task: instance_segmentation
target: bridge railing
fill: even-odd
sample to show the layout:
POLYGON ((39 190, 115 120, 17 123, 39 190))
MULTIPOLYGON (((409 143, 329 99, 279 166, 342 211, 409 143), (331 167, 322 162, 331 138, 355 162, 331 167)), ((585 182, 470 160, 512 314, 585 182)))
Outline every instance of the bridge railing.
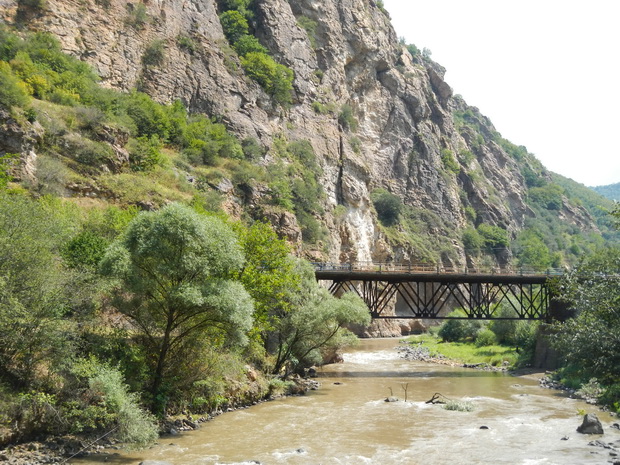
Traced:
POLYGON ((314 262, 313 265, 316 271, 351 272, 407 273, 450 274, 470 274, 538 276, 563 276, 567 271, 566 269, 550 268, 544 270, 531 268, 519 267, 498 267, 494 266, 484 267, 468 267, 446 266, 438 264, 426 263, 404 263, 382 262, 368 262, 361 261, 357 262, 345 263, 321 262, 314 262))

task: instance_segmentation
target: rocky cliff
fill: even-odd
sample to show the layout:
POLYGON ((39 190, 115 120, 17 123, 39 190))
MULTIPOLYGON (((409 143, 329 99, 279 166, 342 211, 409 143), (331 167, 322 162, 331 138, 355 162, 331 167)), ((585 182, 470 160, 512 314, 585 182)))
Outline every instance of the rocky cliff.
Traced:
MULTIPOLYGON (((224 33, 219 17, 226 3, 213 0, 152 0, 132 3, 116 0, 47 0, 33 7, 32 2, 0 0, 0 11, 5 22, 57 35, 65 51, 93 65, 105 86, 125 91, 137 88, 164 104, 180 99, 190 110, 216 117, 240 138, 253 137, 269 150, 277 139, 309 141, 317 157, 324 192, 322 211, 314 215, 329 231, 328 239, 320 246, 304 250, 311 259, 337 261, 405 261, 433 260, 448 265, 472 265, 480 258, 463 247, 462 230, 482 224, 498 226, 513 240, 536 214, 527 202, 528 186, 522 172, 529 162, 514 153, 485 117, 455 94, 444 80, 444 68, 419 54, 413 54, 399 42, 386 13, 374 0, 254 0, 252 33, 277 61, 294 71, 292 104, 280 106, 255 82, 246 76, 224 33), (398 196, 407 212, 401 224, 387 228, 379 222, 370 194, 380 188, 398 196), (162 48, 161 59, 154 65, 143 58, 154 42, 162 48), (343 108, 351 109, 348 123, 341 118, 343 108)), ((564 198, 554 214, 581 230, 597 232, 588 211, 564 198)), ((294 215, 272 212, 268 217, 294 241, 302 241, 294 215)), ((511 262, 511 247, 500 247, 486 258, 502 266, 511 262)), ((262 191, 256 188, 242 203, 251 204, 262 191)), ((258 163, 269 165, 274 158, 270 149, 258 163)), ((240 201, 231 195, 228 209, 234 212, 240 201)), ((537 169, 536 176, 546 176, 544 169, 537 169)))

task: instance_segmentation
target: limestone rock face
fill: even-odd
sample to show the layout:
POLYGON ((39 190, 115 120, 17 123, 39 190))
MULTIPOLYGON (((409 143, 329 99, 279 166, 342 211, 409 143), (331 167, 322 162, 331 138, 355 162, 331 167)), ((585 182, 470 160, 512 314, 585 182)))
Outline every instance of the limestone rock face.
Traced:
MULTIPOLYGON (((221 2, 214 0, 85 1, 47 0, 45 8, 28 17, 27 28, 48 31, 58 37, 65 51, 90 63, 102 78, 103 85, 125 91, 138 87, 163 104, 181 100, 193 111, 215 116, 240 138, 254 137, 269 148, 276 136, 292 140, 310 140, 322 170, 321 183, 326 193, 321 220, 331 232, 324 248, 313 253, 313 258, 334 261, 416 261, 422 256, 419 246, 387 237, 378 222, 369 194, 376 188, 387 189, 414 210, 426 212, 424 234, 451 239, 446 243, 451 252, 440 254, 444 265, 465 265, 466 259, 458 233, 467 225, 466 208, 473 208, 481 221, 504 228, 514 235, 532 213, 525 203, 526 187, 515 160, 493 141, 495 132, 491 123, 452 92, 439 65, 421 56, 413 57, 399 42, 388 18, 374 0, 255 0, 254 34, 276 59, 295 72, 293 102, 289 108, 277 107, 259 85, 245 76, 239 60, 229 45, 220 24, 221 2), (144 63, 144 52, 157 40, 164 45, 164 61, 157 65, 144 63), (457 124, 454 113, 468 111, 476 117, 479 133, 457 124), (337 117, 344 105, 350 107, 357 123, 355 132, 337 117), (317 28, 311 38, 300 25, 300 18, 313 21, 317 28), (136 11, 145 6, 147 17, 137 20, 136 11), (446 157, 457 163, 456 170, 447 166, 446 157), (333 110, 317 113, 317 104, 333 110), (183 38, 192 42, 191 49, 183 45, 183 38), (430 222, 431 217, 441 218, 441 222, 430 222)), ((292 243, 301 244, 301 232, 294 217, 266 213, 292 243)), ((21 8, 16 0, 0 0, 0 14, 7 22, 13 21, 21 8)), ((565 207, 562 213, 579 227, 589 223, 586 211, 565 207)), ((19 153, 33 153, 30 135, 8 136, 17 143, 19 153)), ((113 146, 120 165, 127 161, 115 134, 103 134, 113 146)), ((238 213, 238 203, 231 197, 224 202, 228 211, 238 213)), ((497 260, 510 260, 508 250, 497 260)))

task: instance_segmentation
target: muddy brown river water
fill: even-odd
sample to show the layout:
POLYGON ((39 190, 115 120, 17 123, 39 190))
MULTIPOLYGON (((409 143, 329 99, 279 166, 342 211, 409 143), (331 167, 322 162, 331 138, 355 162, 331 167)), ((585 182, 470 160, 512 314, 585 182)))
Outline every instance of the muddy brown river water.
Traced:
POLYGON ((598 439, 607 443, 620 440, 620 431, 611 427, 616 419, 581 401, 568 398, 559 392, 540 388, 536 379, 404 360, 396 353, 397 339, 362 340, 360 346, 345 354, 345 363, 323 367, 318 371, 322 388, 299 397, 286 398, 225 414, 203 425, 200 430, 160 439, 159 444, 145 451, 125 452, 112 456, 94 456, 69 462, 75 464, 109 463, 116 464, 137 464, 144 460, 161 460, 176 465, 244 464, 259 462, 264 465, 279 464, 317 465, 348 464, 406 464, 410 465, 479 464, 519 464, 530 465, 605 464, 612 460, 609 449, 588 445, 590 441, 598 439), (475 406, 472 412, 451 411, 425 403, 436 391, 449 398, 466 400, 475 406), (581 422, 580 410, 596 413, 605 427, 605 436, 581 435, 575 431, 581 422), (383 400, 391 393, 401 401, 388 403, 383 400))

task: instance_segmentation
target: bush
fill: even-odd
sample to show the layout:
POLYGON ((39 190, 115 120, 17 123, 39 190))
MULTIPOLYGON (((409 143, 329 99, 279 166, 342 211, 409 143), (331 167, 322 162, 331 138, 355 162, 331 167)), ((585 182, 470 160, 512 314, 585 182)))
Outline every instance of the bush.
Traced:
POLYGON ((163 64, 165 57, 164 44, 164 40, 160 39, 157 39, 148 44, 143 54, 142 59, 142 63, 146 66, 159 66, 163 64))
POLYGON ((473 403, 465 401, 450 400, 443 405, 444 410, 457 411, 466 412, 470 412, 474 410, 473 403))
POLYGON ((484 245, 484 241, 483 237, 479 234, 477 230, 471 227, 470 227, 463 230, 462 237, 463 244, 466 254, 473 255, 478 255, 484 245))
POLYGON ((248 35, 249 31, 249 27, 248 22, 244 16, 237 10, 230 10, 220 14, 220 21, 225 35, 229 42, 234 46, 239 39, 243 36, 248 35))
POLYGON ((399 221, 399 216, 403 207, 402 203, 399 197, 383 189, 377 189, 370 195, 377 213, 379 220, 386 226, 390 226, 395 224, 399 221))
POLYGON ((8 109, 14 106, 23 108, 29 104, 30 99, 24 83, 17 77, 13 73, 9 64, 5 62, 0 61, 0 81, 2 84, 0 87, 0 105, 8 109))
POLYGON ((138 4, 134 6, 128 3, 127 6, 128 11, 128 15, 125 20, 126 24, 138 30, 142 30, 148 22, 148 15, 146 10, 146 6, 142 3, 138 3, 138 4))
POLYGON ((276 63, 273 58, 264 53, 256 52, 250 52, 241 59, 242 67, 248 75, 263 87, 267 93, 271 96, 277 104, 287 104, 291 102, 291 97, 293 77, 293 71, 283 65, 276 63))
POLYGON ((338 121, 342 128, 352 130, 354 133, 357 129, 358 125, 357 119, 353 116, 353 111, 350 105, 346 104, 341 107, 341 110, 338 116, 338 121))
POLYGON ((144 93, 137 92, 133 92, 126 98, 125 103, 127 113, 136 125, 138 137, 145 136, 151 137, 156 135, 164 142, 168 140, 170 128, 170 121, 164 106, 157 103, 144 93))
POLYGON ((478 333, 476 337, 475 343, 476 347, 482 347, 486 346, 495 345, 497 342, 494 332, 487 328, 482 328, 478 333))
POLYGON ((506 248, 509 244, 508 234, 506 230, 498 226, 483 223, 478 226, 477 230, 484 240, 484 245, 487 250, 492 253, 498 251, 496 250, 506 248))
POLYGON ((268 53, 268 50, 263 46, 260 43, 257 38, 251 35, 243 34, 235 43, 234 41, 233 47, 239 56, 244 56, 249 53, 256 52, 266 54, 268 53))
MULTIPOLYGON (((441 326, 438 332, 438 336, 445 342, 456 342, 470 340, 475 340, 484 323, 480 320, 468 319, 447 319, 441 326)), ((459 309, 452 312, 447 316, 451 318, 467 318, 467 317, 464 311, 459 309)))
POLYGON ((312 48, 316 48, 317 44, 317 22, 305 16, 301 16, 297 18, 298 25, 306 31, 309 40, 312 48))
POLYGON ((133 171, 147 172, 164 163, 164 157, 161 152, 161 143, 156 136, 148 138, 143 136, 136 139, 131 139, 128 145, 130 156, 130 165, 133 171))
POLYGON ((441 149, 441 158, 444 168, 453 173, 457 175, 460 171, 460 166, 454 157, 452 151, 448 149, 441 149))

